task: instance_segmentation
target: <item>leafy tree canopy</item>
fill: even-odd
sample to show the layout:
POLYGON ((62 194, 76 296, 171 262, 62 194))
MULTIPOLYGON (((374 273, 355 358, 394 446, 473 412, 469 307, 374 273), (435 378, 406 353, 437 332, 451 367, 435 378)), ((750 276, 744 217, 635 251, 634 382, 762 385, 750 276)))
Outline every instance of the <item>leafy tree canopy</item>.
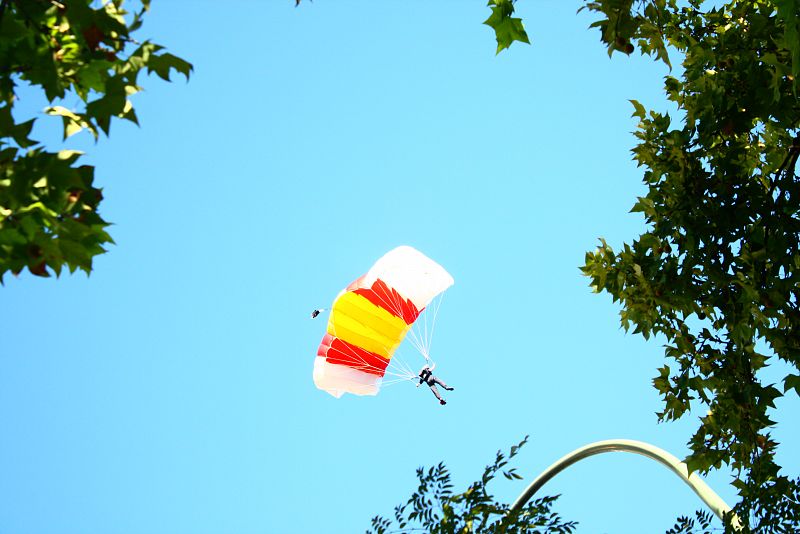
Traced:
POLYGON ((719 2, 663 0, 632 1, 602 0, 584 5, 602 17, 595 24, 609 51, 633 52, 634 47, 669 65, 677 58, 681 63, 680 75, 667 75, 664 80, 665 95, 681 110, 677 118, 631 101, 639 122, 633 156, 643 170, 648 191, 632 208, 646 219, 647 231, 617 251, 603 240, 597 250, 587 253, 583 270, 596 291, 605 291, 622 304, 621 325, 648 338, 654 334, 666 340, 665 355, 675 363, 663 366, 653 383, 665 401, 660 420, 674 420, 689 414, 692 408, 707 410, 690 442, 689 468, 703 473, 729 465, 741 500, 735 509, 740 518, 750 518, 750 529, 761 532, 796 532, 800 523, 800 480, 784 472, 776 462, 777 443, 773 438, 775 402, 785 394, 800 395, 800 186, 794 168, 800 153, 798 83, 800 72, 800 2, 793 0, 758 0, 719 2), (786 371, 781 384, 770 383, 763 377, 765 368, 778 359, 786 371))
POLYGON ((19 122, 13 113, 18 89, 25 86, 41 91, 50 104, 44 113, 62 119, 64 139, 86 129, 97 139, 99 133, 109 134, 112 117, 138 123, 130 97, 141 89, 137 82, 141 71, 153 72, 167 81, 174 70, 189 77, 193 66, 149 41, 138 42, 133 35, 141 26, 150 1, 140 0, 134 13, 123 10, 124 0, 111 0, 101 3, 90 0, 0 0, 0 173, 0 283, 7 272, 18 273, 25 269, 38 276, 49 276, 51 270, 59 275, 65 265, 72 272, 79 269, 90 272, 93 257, 104 252, 104 246, 112 241, 106 230, 108 223, 97 213, 103 197, 101 190, 94 185, 94 167, 78 164, 80 152, 67 150, 53 151, 30 137, 36 118, 19 122), (77 94, 81 103, 79 109, 69 109, 59 104, 63 99, 77 94))

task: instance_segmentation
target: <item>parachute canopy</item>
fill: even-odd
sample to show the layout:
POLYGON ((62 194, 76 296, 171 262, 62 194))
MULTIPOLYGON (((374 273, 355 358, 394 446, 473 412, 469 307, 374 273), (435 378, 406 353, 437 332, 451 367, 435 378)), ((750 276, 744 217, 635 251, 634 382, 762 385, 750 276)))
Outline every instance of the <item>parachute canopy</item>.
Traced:
POLYGON ((394 353, 419 315, 434 298, 453 284, 454 280, 444 268, 412 247, 402 246, 392 250, 379 259, 365 275, 357 279, 338 295, 332 305, 326 333, 321 342, 315 360, 313 375, 315 386, 338 398, 345 392, 361 395, 375 395, 379 391, 381 383, 394 353))

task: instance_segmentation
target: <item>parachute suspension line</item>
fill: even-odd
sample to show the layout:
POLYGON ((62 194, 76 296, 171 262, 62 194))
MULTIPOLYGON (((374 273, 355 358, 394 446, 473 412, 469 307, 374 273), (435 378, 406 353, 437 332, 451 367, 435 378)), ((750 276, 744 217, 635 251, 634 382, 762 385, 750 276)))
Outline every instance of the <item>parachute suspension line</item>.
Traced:
MULTIPOLYGON (((433 301, 432 314, 430 324, 428 320, 427 316, 424 324, 425 328, 425 340, 424 338, 426 354, 430 355, 433 332, 439 307, 441 303, 441 296, 437 296, 433 301)), ((430 306, 426 314, 427 315, 431 314, 431 310, 430 306)))
MULTIPOLYGON (((392 373, 391 375, 393 378, 389 380, 383 380, 381 385, 390 385, 402 382, 413 381, 416 377, 416 375, 408 374, 404 374, 392 373)), ((390 375, 387 373, 387 377, 390 375)))
POLYGON ((398 378, 394 378, 390 380, 384 380, 381 385, 382 387, 386 387, 398 384, 415 380, 418 377, 414 376, 403 376, 398 378))
POLYGON ((413 379, 414 378, 405 373, 391 372, 387 370, 384 376, 381 381, 381 387, 391 385, 402 382, 405 382, 413 379))
POLYGON ((426 361, 429 357, 428 336, 428 318, 430 306, 430 302, 429 305, 424 312, 424 316, 422 324, 422 338, 421 336, 423 351, 423 355, 426 356, 426 361))
POLYGON ((426 348, 424 339, 421 332, 418 331, 413 334, 413 344, 415 348, 425 359, 425 360, 429 360, 430 358, 429 354, 426 348))
POLYGON ((419 338, 416 330, 414 326, 409 329, 407 337, 409 341, 414 347, 414 348, 424 356, 425 355, 424 348, 419 338))
POLYGON ((410 330, 408 336, 411 343, 424 358, 427 362, 431 361, 430 354, 433 335, 439 310, 441 306, 444 295, 444 292, 433 299, 429 306, 424 309, 419 318, 414 324, 410 330))
POLYGON ((405 362, 401 359, 397 357, 397 351, 394 357, 390 361, 390 367, 392 367, 401 374, 412 379, 416 376, 416 372, 405 362))
MULTIPOLYGON (((389 382, 389 383, 393 383, 401 381, 407 381, 415 379, 417 375, 417 371, 414 370, 402 359, 399 347, 390 360, 387 369, 387 375, 390 368, 393 372, 391 374, 398 378, 389 382)), ((388 382, 384 382, 385 385, 388 382)))
POLYGON ((428 356, 425 345, 424 336, 420 324, 427 319, 426 311, 423 311, 420 318, 414 324, 410 330, 409 333, 410 342, 421 355, 427 360, 428 356))
POLYGON ((433 336, 439 311, 446 292, 442 292, 435 300, 435 303, 433 311, 433 315, 430 332, 430 335, 427 339, 427 354, 429 354, 432 346, 433 336))

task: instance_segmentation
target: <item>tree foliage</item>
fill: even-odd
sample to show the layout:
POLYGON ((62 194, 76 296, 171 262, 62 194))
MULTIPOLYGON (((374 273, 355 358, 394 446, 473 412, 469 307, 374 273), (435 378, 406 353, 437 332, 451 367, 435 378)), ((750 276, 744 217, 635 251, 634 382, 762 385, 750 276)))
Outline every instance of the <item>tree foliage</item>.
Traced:
POLYGON ((69 150, 52 151, 30 137, 36 118, 18 121, 14 108, 20 88, 42 92, 50 104, 45 113, 62 121, 64 139, 86 129, 97 139, 100 132, 108 136, 113 117, 139 124, 130 97, 139 91, 138 77, 143 70, 169 80, 173 70, 188 77, 193 66, 149 41, 139 42, 132 37, 141 26, 150 0, 141 0, 136 11, 130 14, 123 9, 124 0, 97 2, 90 0, 0 0, 0 174, 0 283, 7 272, 17 274, 26 268, 35 275, 48 276, 51 270, 59 275, 65 265, 72 272, 79 269, 90 272, 93 257, 104 252, 104 246, 112 241, 106 230, 108 224, 98 213, 103 193, 94 184, 94 167, 78 164, 81 153, 69 150), (77 110, 62 106, 64 99, 77 95, 80 106, 77 110))
POLYGON ((377 516, 372 519, 372 527, 367 534, 392 534, 416 532, 426 532, 431 534, 504 533, 518 533, 522 532, 539 533, 568 534, 574 531, 577 523, 563 521, 557 513, 550 511, 558 497, 545 497, 530 502, 520 509, 511 512, 509 506, 496 501, 488 491, 487 486, 499 474, 510 480, 521 479, 514 468, 506 468, 509 462, 527 441, 527 437, 517 445, 512 446, 507 456, 499 450, 494 462, 486 467, 480 480, 473 482, 463 493, 454 493, 450 473, 443 463, 428 469, 418 468, 417 473, 419 486, 406 503, 396 507, 392 518, 377 516))
POLYGON ((686 516, 680 516, 673 527, 666 532, 666 534, 711 534, 711 524, 714 516, 709 512, 705 511, 696 511, 694 518, 686 516))
POLYGON ((798 81, 800 74, 800 2, 793 0, 760 0, 717 2, 662 0, 601 0, 584 5, 602 17, 595 23, 608 50, 632 53, 634 47, 670 65, 674 57, 681 60, 680 74, 664 77, 664 94, 681 110, 676 118, 632 102, 639 123, 633 156, 643 171, 648 191, 632 208, 646 219, 647 231, 617 251, 603 240, 597 250, 587 253, 583 270, 596 291, 605 291, 622 304, 621 325, 647 338, 655 334, 666 340, 665 355, 675 364, 663 365, 653 383, 665 401, 659 420, 676 420, 701 407, 707 410, 690 442, 689 468, 703 473, 727 465, 734 470, 734 483, 741 499, 735 510, 740 518, 750 518, 749 528, 759 532, 797 532, 800 528, 800 480, 784 472, 776 462, 777 443, 773 437, 775 403, 783 394, 800 395, 800 187, 795 166, 800 153, 798 81), (786 371, 780 384, 764 379, 764 369, 778 359, 786 371))

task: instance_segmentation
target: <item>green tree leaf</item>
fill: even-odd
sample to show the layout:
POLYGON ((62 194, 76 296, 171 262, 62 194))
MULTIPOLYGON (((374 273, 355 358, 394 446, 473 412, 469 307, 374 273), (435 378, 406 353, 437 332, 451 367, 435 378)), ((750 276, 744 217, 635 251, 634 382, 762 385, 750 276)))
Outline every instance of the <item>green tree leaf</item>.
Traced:
POLYGON ((791 390, 789 389, 794 389, 796 394, 800 395, 800 375, 789 375, 784 378, 784 392, 791 390))
POLYGON ((513 0, 489 0, 488 6, 491 8, 492 12, 484 23, 492 28, 495 32, 497 43, 497 48, 496 53, 498 54, 503 50, 511 46, 514 41, 531 44, 521 19, 513 17, 514 9, 514 4, 513 0))

